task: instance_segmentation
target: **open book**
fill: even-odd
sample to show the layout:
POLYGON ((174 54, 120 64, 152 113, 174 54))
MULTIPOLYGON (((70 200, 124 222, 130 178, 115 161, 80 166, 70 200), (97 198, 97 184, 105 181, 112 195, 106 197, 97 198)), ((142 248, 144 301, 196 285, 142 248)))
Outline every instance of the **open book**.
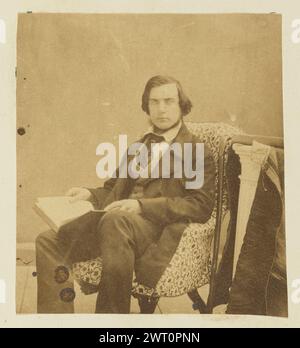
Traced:
POLYGON ((102 215, 107 211, 101 210, 95 210, 92 204, 88 201, 78 200, 80 201, 70 202, 70 197, 64 196, 55 196, 49 197, 38 198, 33 208, 38 215, 56 232, 63 226, 72 221, 78 218, 87 214, 93 214, 102 215))

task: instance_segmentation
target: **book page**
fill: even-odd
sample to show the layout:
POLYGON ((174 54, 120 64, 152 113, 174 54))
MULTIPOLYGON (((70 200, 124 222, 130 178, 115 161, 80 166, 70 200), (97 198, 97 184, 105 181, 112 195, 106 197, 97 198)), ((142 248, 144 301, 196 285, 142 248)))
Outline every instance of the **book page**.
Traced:
POLYGON ((64 224, 84 214, 89 211, 93 210, 93 205, 89 201, 85 201, 81 200, 80 201, 70 202, 70 197, 64 196, 60 196, 56 197, 48 197, 38 198, 36 205, 48 219, 50 219, 57 228, 64 224))

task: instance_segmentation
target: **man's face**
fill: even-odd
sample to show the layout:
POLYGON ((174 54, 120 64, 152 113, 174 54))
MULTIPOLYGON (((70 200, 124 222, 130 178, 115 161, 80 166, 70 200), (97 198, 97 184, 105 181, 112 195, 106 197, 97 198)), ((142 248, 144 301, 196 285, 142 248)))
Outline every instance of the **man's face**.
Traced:
POLYGON ((179 100, 177 87, 175 83, 171 83, 160 86, 152 88, 150 92, 149 99, 149 109, 150 119, 153 125, 160 130, 166 130, 172 127, 178 122, 181 117, 181 110, 179 104, 179 100))

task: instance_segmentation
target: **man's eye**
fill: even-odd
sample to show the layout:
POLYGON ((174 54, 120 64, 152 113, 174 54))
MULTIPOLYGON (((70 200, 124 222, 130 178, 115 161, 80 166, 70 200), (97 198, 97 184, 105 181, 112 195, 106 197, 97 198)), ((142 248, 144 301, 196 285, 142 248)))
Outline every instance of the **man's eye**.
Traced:
POLYGON ((170 105, 175 103, 177 101, 175 99, 169 98, 171 99, 166 99, 166 104, 170 105))
MULTIPOLYGON (((164 104, 168 105, 172 105, 176 103, 177 101, 178 103, 178 100, 173 98, 166 98, 161 100, 164 104)), ((151 99, 150 101, 149 99, 149 105, 154 106, 156 106, 160 104, 160 100, 151 99)))
POLYGON ((167 104, 170 104, 174 101, 171 99, 167 99, 165 100, 167 104))

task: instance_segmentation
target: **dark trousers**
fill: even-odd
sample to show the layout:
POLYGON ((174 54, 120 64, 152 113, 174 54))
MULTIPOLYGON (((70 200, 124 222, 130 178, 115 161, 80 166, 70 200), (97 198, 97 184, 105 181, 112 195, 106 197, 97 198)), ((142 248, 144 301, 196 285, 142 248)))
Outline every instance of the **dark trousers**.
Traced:
MULTIPOLYGON (((91 242, 93 244, 91 248, 87 248, 87 253, 80 251, 77 255, 83 255, 87 258, 98 255, 102 258, 103 265, 101 278, 96 305, 96 313, 130 313, 130 305, 132 282, 135 260, 143 254, 148 246, 157 240, 162 230, 162 227, 144 218, 141 215, 120 211, 106 213, 95 228, 95 235, 91 242)), ((38 286, 37 309, 38 313, 74 313, 74 307, 73 302, 66 302, 61 299, 61 291, 66 288, 73 289, 73 285, 72 281, 68 280, 62 283, 57 282, 55 278, 57 267, 62 266, 71 267, 70 254, 76 255, 76 246, 71 246, 69 242, 60 238, 55 232, 50 230, 39 235, 36 240, 37 282, 38 286)), ((87 236, 92 236, 89 232, 87 236)))

